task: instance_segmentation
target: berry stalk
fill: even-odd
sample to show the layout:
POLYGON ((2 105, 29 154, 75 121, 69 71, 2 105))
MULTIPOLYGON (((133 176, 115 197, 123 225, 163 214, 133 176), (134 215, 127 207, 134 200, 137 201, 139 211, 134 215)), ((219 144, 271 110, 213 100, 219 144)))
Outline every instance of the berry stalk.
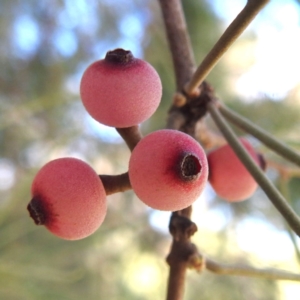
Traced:
POLYGON ((130 150, 132 151, 140 140, 143 138, 142 134, 139 128, 139 126, 135 125, 137 126, 133 126, 126 128, 116 128, 117 131, 123 139, 127 145, 130 150))
POLYGON ((110 195, 115 193, 122 192, 132 189, 129 179, 129 177, 128 172, 125 173, 117 175, 99 175, 105 189, 106 195, 110 195))

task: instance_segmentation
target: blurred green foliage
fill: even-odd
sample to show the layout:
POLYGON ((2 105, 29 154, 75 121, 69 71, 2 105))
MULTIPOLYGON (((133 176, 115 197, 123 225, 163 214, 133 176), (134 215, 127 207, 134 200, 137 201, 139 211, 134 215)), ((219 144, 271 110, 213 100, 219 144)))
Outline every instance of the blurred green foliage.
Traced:
MULTIPOLYGON (((158 4, 154 1, 133 0, 111 1, 48 0, 36 1, 1 0, 0 19, 0 229, 0 299, 12 300, 58 299, 62 300, 93 299, 164 299, 168 269, 164 261, 171 239, 164 229, 159 230, 149 221, 155 212, 148 209, 130 192, 109 196, 109 210, 105 222, 95 234, 83 240, 71 242, 58 239, 43 228, 37 227, 29 217, 25 207, 30 199, 30 185, 35 174, 42 165, 53 158, 70 155, 79 157, 89 162, 99 173, 116 174, 127 170, 129 151, 113 130, 96 124, 85 112, 79 98, 78 89, 81 74, 89 63, 104 56, 105 52, 116 47, 134 47, 133 52, 142 55, 155 66, 162 79, 164 92, 161 106, 151 119, 141 126, 144 133, 163 128, 174 89, 172 65, 158 4)), ((255 258, 232 251, 233 227, 249 215, 269 222, 281 230, 284 226, 282 220, 259 191, 250 201, 231 206, 215 198, 208 204, 209 208, 219 210, 228 218, 227 225, 214 232, 206 233, 200 229, 200 242, 207 253, 227 262, 255 262, 255 258)), ((279 299, 278 287, 274 281, 212 275, 206 272, 202 275, 190 274, 188 278, 187 299, 263 299, 279 299)), ((277 102, 262 99, 254 104, 246 104, 235 100, 229 101, 229 105, 281 138, 295 140, 299 135, 299 107, 289 100, 277 102)), ((202 59, 221 33, 221 24, 207 1, 185 0, 183 4, 197 63, 202 59)), ((233 94, 226 88, 226 66, 220 63, 208 78, 219 93, 223 91, 226 96, 233 94)), ((293 202, 298 206, 298 178, 290 184, 293 202)), ((165 229, 168 221, 165 217, 165 229)))

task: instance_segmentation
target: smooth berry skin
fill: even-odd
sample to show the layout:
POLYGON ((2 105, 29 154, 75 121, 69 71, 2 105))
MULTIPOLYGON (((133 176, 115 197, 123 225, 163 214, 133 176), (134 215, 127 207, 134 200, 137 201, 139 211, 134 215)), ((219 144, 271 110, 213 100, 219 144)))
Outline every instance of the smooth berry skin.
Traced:
POLYGON ((129 176, 132 187, 137 196, 146 204, 152 208, 165 211, 175 211, 183 209, 192 204, 201 194, 206 184, 208 176, 208 166, 205 152, 196 140, 184 133, 174 130, 165 129, 156 131, 148 135, 141 140, 133 150, 129 164, 129 176), (192 163, 186 170, 192 174, 185 174, 184 170, 182 167, 185 158, 190 159, 192 163))
POLYGON ((130 52, 122 49, 117 49, 108 53, 105 59, 100 60, 93 63, 86 69, 81 80, 80 89, 81 98, 84 105, 89 114, 96 120, 101 123, 108 126, 120 128, 130 127, 141 123, 149 118, 156 110, 160 102, 162 94, 162 86, 160 78, 157 72, 150 64, 143 60, 134 58, 130 52), (115 53, 121 56, 120 61, 107 59, 110 53, 115 53), (129 59, 122 61, 122 55, 126 55, 130 53, 129 59))
POLYGON ((28 206, 29 213, 37 225, 45 225, 47 229, 55 235, 63 239, 72 240, 76 240, 84 238, 95 232, 99 227, 103 221, 106 214, 106 196, 104 187, 100 179, 94 170, 87 164, 79 159, 71 158, 59 158, 48 163, 41 168, 34 178, 31 189, 32 195, 32 199, 28 206))
MULTIPOLYGON (((209 182, 218 196, 230 202, 237 202, 245 200, 252 196, 257 188, 258 185, 252 176, 236 155, 230 146, 227 144, 215 150, 214 150, 207 155, 210 172, 209 177, 209 182)), ((241 137, 240 141, 257 164, 260 165, 261 161, 258 154, 249 142, 245 139, 241 137)))

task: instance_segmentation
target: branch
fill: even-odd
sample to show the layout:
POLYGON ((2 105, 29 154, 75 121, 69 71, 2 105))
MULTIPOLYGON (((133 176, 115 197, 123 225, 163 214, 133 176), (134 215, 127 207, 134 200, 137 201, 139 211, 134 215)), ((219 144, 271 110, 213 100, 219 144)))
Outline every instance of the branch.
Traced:
POLYGON ((187 27, 181 3, 181 1, 177 0, 159 0, 164 21, 167 35, 167 39, 169 43, 169 48, 171 52, 172 56, 175 73, 177 90, 181 91, 184 85, 190 80, 195 69, 195 62, 190 40, 187 31, 187 27))
POLYGON ((249 266, 243 265, 231 265, 233 266, 218 263, 210 259, 206 259, 206 269, 217 274, 222 275, 244 276, 268 279, 279 280, 283 280, 300 281, 300 274, 297 274, 281 270, 275 269, 260 269, 249 266))
POLYGON ((129 180, 129 177, 128 172, 118 175, 99 175, 100 178, 104 186, 106 193, 106 195, 110 195, 119 192, 123 192, 132 189, 131 184, 129 180))
POLYGON ((260 186, 264 191, 273 204, 285 219, 290 226, 295 232, 300 237, 300 219, 294 211, 289 205, 281 194, 276 188, 271 181, 267 178, 263 172, 256 164, 251 156, 247 152, 242 145, 233 131, 229 126, 226 121, 222 116, 217 108, 215 103, 211 102, 207 106, 211 115, 219 129, 236 154, 260 186))
MULTIPOLYGON (((184 14, 180 0, 159 0, 165 26, 169 48, 171 52, 173 63, 176 82, 176 87, 177 93, 174 94, 173 104, 170 108, 167 121, 167 128, 174 129, 186 132, 184 128, 186 123, 188 122, 188 117, 178 108, 185 105, 187 100, 185 95, 181 93, 185 84, 191 79, 196 67, 194 56, 189 36, 187 31, 187 27, 184 14)), ((199 96, 200 92, 198 90, 196 96, 199 96)))
POLYGON ((242 11, 237 16, 234 20, 229 26, 204 59, 198 68, 190 81, 186 84, 185 88, 185 92, 189 95, 194 94, 197 89, 206 77, 222 56, 228 49, 233 43, 242 33, 259 12, 270 0, 248 0, 246 5, 242 11))
POLYGON ((300 154, 291 148, 275 138, 261 128, 254 124, 252 122, 241 116, 224 105, 219 103, 219 109, 223 116, 237 126, 252 135, 258 139, 263 143, 274 151, 279 154, 283 157, 300 166, 300 154))
POLYGON ((170 252, 167 258, 167 262, 170 267, 168 282, 167 296, 167 300, 182 300, 184 292, 185 279, 187 268, 192 268, 201 271, 204 267, 204 262, 203 258, 199 253, 195 245, 191 241, 191 237, 197 230, 197 225, 190 220, 192 209, 191 206, 181 211, 173 212, 170 220, 169 229, 173 239, 170 252))
POLYGON ((134 126, 126 128, 116 128, 117 131, 126 143, 130 150, 132 151, 137 144, 143 137, 141 133, 138 125, 134 126))
MULTIPOLYGON (((172 213, 169 226, 170 232, 173 237, 171 248, 167 260, 170 267, 169 274, 167 292, 167 300, 183 300, 186 271, 190 264, 189 260, 197 262, 202 262, 201 259, 191 259, 199 256, 195 246, 190 242, 190 237, 197 229, 196 225, 190 220, 191 212, 192 208, 190 207, 181 211, 172 213)), ((181 92, 184 86, 191 78, 195 68, 194 57, 186 25, 185 18, 180 0, 159 0, 167 34, 167 38, 172 56, 176 80, 176 87, 178 92, 181 92)), ((185 97, 182 97, 183 101, 176 101, 171 107, 168 115, 167 126, 169 128, 180 130, 187 121, 186 117, 178 107, 178 102, 180 107, 185 104, 185 97)), ((173 98, 178 99, 178 95, 173 98)))

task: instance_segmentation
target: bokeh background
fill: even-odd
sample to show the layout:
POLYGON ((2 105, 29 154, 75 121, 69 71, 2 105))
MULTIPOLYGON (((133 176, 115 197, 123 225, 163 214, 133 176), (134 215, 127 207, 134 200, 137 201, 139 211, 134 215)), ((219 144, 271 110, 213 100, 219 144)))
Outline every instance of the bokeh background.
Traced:
MULTIPOLYGON (((164 127, 175 84, 170 56, 158 2, 153 0, 42 0, 38 1, 0 0, 0 299, 11 300, 76 300, 123 299, 137 300, 164 299, 168 272, 165 260, 171 240, 167 230, 170 213, 155 211, 148 208, 130 191, 108 197, 108 213, 104 223, 95 234, 83 240, 70 242, 56 238, 44 228, 35 226, 25 209, 30 199, 30 188, 33 177, 43 164, 58 157, 71 156, 85 160, 100 174, 116 174, 127 171, 130 152, 113 128, 104 127, 91 119, 84 109, 79 96, 79 82, 84 69, 93 61, 104 57, 106 51, 119 47, 131 50, 136 57, 144 58, 154 65, 161 77, 164 89, 162 103, 153 117, 141 126, 144 134, 164 127)), ((300 6, 297 0, 272 0, 210 74, 208 80, 214 87, 218 96, 230 106, 296 149, 300 148, 300 6)), ((204 254, 220 262, 233 263, 248 263, 258 267, 275 267, 300 272, 299 239, 289 231, 284 221, 260 189, 246 202, 229 204, 217 198, 209 185, 194 207, 193 218, 200 229, 193 239, 204 254)), ((187 280, 186 299, 276 300, 299 299, 300 285, 296 283, 239 277, 221 276, 206 271, 202 274, 189 272, 187 280)), ((202 59, 246 1, 198 0, 184 0, 183 4, 197 63, 202 59)), ((300 173, 297 169, 290 178, 285 171, 295 168, 263 147, 257 140, 249 137, 271 163, 267 173, 286 196, 296 211, 300 213, 300 173)))

